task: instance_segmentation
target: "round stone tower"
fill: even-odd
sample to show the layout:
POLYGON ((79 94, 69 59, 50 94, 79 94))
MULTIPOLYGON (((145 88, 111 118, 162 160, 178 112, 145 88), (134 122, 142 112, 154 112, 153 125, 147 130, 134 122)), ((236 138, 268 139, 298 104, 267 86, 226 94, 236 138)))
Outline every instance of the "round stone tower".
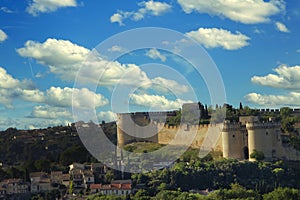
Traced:
POLYGON ((132 142, 152 142, 157 143, 158 141, 158 136, 157 131, 158 133, 157 123, 153 123, 149 117, 149 113, 120 113, 122 114, 117 114, 117 143, 120 148, 125 147, 123 146, 132 142))
POLYGON ((247 139, 246 131, 245 126, 240 123, 237 123, 225 122, 224 125, 222 132, 222 137, 223 157, 226 158, 232 158, 240 160, 243 160, 248 158, 248 148, 245 153, 245 148, 247 148, 247 139))
POLYGON ((122 148, 125 145, 135 140, 133 136, 131 136, 133 134, 135 133, 134 126, 131 126, 132 123, 129 123, 128 120, 131 119, 131 113, 119 113, 121 114, 117 114, 117 143, 118 147, 122 148), (128 134, 126 134, 130 132, 130 135, 128 134))
MULTIPOLYGON (((266 123, 256 122, 249 122, 245 124, 248 131, 248 137, 249 155, 251 155, 254 151, 254 150, 258 151, 263 152, 264 155, 266 160, 272 160, 274 157, 276 153, 276 147, 273 145, 276 138, 276 132, 281 129, 280 128, 280 124, 270 122, 266 123)), ((251 161, 254 161, 255 159, 250 158, 251 161)))

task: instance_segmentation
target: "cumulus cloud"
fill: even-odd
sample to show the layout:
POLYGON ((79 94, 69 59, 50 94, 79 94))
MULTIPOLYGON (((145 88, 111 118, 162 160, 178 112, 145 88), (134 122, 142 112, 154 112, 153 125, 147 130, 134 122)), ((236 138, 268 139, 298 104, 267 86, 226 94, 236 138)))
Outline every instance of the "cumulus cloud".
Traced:
POLYGON ((77 5, 77 4, 76 0, 33 0, 26 9, 26 11, 30 14, 34 16, 36 16, 41 13, 46 13, 53 12, 60 8, 67 7, 76 7, 77 5))
POLYGON ((289 94, 285 95, 264 95, 256 93, 251 93, 245 96, 245 99, 250 102, 260 105, 265 106, 300 106, 300 93, 296 92, 290 92, 289 94))
POLYGON ((7 72, 4 68, 0 67, 0 103, 8 108, 13 108, 12 101, 17 98, 25 100, 29 100, 33 102, 39 102, 43 101, 43 95, 40 91, 35 88, 32 82, 28 80, 24 80, 20 81, 20 80, 14 78, 9 74, 7 72))
POLYGON ((14 78, 9 74, 7 72, 4 68, 0 67, 0 88, 8 89, 11 88, 17 87, 20 83, 20 81, 14 78))
POLYGON ((167 79, 161 77, 157 77, 153 79, 152 78, 151 83, 152 83, 151 88, 155 88, 159 91, 166 92, 175 91, 179 93, 185 93, 189 91, 189 87, 183 84, 178 83, 178 82, 173 80, 167 79))
MULTIPOLYGON (((67 40, 59 40, 50 38, 43 43, 32 41, 28 41, 25 43, 25 47, 17 49, 18 54, 24 57, 34 58, 39 63, 48 67, 49 67, 50 72, 56 74, 61 79, 65 81, 78 81, 81 83, 88 83, 99 84, 100 86, 109 87, 118 84, 133 86, 141 85, 145 85, 158 82, 161 83, 163 79, 150 79, 144 71, 138 66, 134 64, 123 64, 117 61, 110 61, 103 58, 95 51, 90 51, 90 50, 73 43, 67 40), (76 76, 80 69, 80 76, 76 76)), ((174 86, 173 90, 177 90, 177 86, 185 91, 185 86, 179 84, 175 85, 175 81, 169 79, 169 87, 174 86)), ((114 46, 111 50, 115 51, 120 49, 122 47, 114 46)), ((167 83, 166 79, 163 83, 167 83)))
POLYGON ((49 38, 43 43, 36 42, 30 40, 25 43, 25 47, 17 49, 18 54, 23 57, 27 57, 35 59, 38 62, 43 65, 49 66, 51 72, 59 76, 65 80, 74 80, 76 74, 80 67, 80 64, 85 60, 87 56, 90 51, 87 49, 71 42, 67 40, 60 40, 49 38))
POLYGON ((146 56, 147 56, 153 59, 159 59, 163 62, 167 61, 166 60, 166 56, 160 53, 160 51, 156 50, 158 49, 153 48, 151 49, 146 52, 146 56))
POLYGON ((59 40, 49 38, 44 43, 40 43, 32 41, 28 41, 25 43, 25 47, 17 49, 17 52, 22 56, 36 59, 41 64, 49 67, 50 71, 51 72, 57 75, 63 80, 71 81, 75 80, 78 70, 81 69, 81 74, 85 75, 77 78, 78 81, 98 83, 99 81, 99 76, 102 75, 101 77, 100 84, 105 85, 114 85, 120 80, 127 84, 136 84, 137 82, 149 80, 146 74, 137 66, 133 64, 122 64, 116 61, 112 62, 101 58, 98 54, 67 40, 59 40), (122 79, 125 73, 127 76, 122 79))
POLYGON ((150 0, 146 2, 144 1, 138 4, 141 8, 137 11, 126 12, 124 11, 117 11, 119 12, 113 14, 110 18, 111 23, 117 23, 120 25, 124 25, 123 21, 129 18, 135 21, 137 21, 141 20, 147 15, 159 16, 171 10, 171 5, 168 4, 164 2, 162 2, 150 0))
POLYGON ((290 67, 286 65, 280 65, 280 66, 272 70, 277 73, 275 74, 269 74, 265 76, 253 76, 251 79, 252 82, 259 85, 271 87, 276 88, 294 90, 299 90, 300 86, 300 66, 294 66, 290 67))
POLYGON ((9 108, 13 108, 12 102, 17 99, 37 103, 44 103, 48 105, 59 107, 72 107, 72 99, 73 101, 73 106, 78 107, 85 108, 93 106, 96 107, 100 107, 105 105, 109 102, 104 96, 91 91, 86 88, 79 89, 77 88, 72 88, 64 87, 66 88, 55 87, 51 87, 45 92, 38 90, 40 89, 35 88, 32 82, 28 80, 21 81, 12 77, 11 75, 7 73, 5 69, 0 67, 0 104, 1 104, 9 108))
POLYGON ((117 23, 121 26, 123 26, 124 25, 123 20, 127 18, 127 17, 131 15, 130 13, 126 12, 119 11, 121 12, 117 13, 114 13, 110 18, 110 22, 113 23, 117 23))
POLYGON ((117 117, 115 113, 111 111, 102 111, 98 113, 99 122, 101 119, 101 121, 104 120, 106 122, 116 121, 117 117))
POLYGON ((56 87, 52 87, 46 91, 46 100, 45 102, 50 105, 61 107, 71 107, 73 102, 74 107, 82 108, 99 107, 106 105, 108 101, 103 95, 99 94, 97 94, 85 88, 80 89, 76 88, 70 88, 66 87, 64 88, 56 87))
POLYGON ((168 99, 164 96, 157 95, 141 94, 131 94, 130 97, 131 103, 137 105, 144 106, 148 106, 152 108, 150 109, 167 110, 178 109, 182 107, 182 104, 187 103, 191 103, 191 101, 187 101, 179 99, 174 100, 170 100, 168 99))
POLYGON ((285 94, 267 94, 251 93, 245 96, 245 99, 251 102, 259 105, 270 106, 270 105, 275 106, 300 106, 300 66, 292 66, 290 67, 286 65, 280 65, 280 66, 272 70, 276 73, 272 74, 269 74, 265 76, 253 76, 251 79, 252 82, 259 85, 264 86, 281 89, 289 91, 285 94))
POLYGON ((0 28, 0 42, 1 42, 5 41, 8 37, 6 33, 2 30, 0 28))
POLYGON ((289 30, 284 24, 280 22, 276 22, 275 24, 278 31, 279 30, 281 32, 287 33, 290 32, 289 30))
POLYGON ((194 39, 203 45, 207 48, 214 48, 221 47, 227 50, 234 50, 239 49, 245 46, 249 45, 249 43, 247 42, 250 38, 248 36, 244 35, 239 32, 233 33, 227 30, 214 28, 200 28, 197 30, 186 33, 186 35, 194 39))
POLYGON ((44 106, 35 106, 32 111, 30 117, 35 118, 51 119, 55 119, 63 117, 64 118, 70 118, 71 116, 71 115, 70 111, 65 108, 56 107, 48 106, 50 105, 46 105, 44 106))
POLYGON ((273 0, 269 1, 259 0, 252 0, 248 1, 240 0, 178 0, 178 2, 186 14, 192 13, 193 11, 201 13, 206 13, 212 15, 223 17, 239 22, 246 24, 253 24, 260 23, 269 22, 271 16, 276 14, 285 10, 285 5, 284 1, 280 0, 273 0))

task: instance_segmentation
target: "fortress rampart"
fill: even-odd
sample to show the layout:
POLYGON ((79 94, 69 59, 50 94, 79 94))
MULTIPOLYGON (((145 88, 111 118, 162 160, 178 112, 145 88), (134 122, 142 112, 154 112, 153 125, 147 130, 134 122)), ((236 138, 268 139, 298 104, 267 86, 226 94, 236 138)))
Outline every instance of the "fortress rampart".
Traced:
POLYGON ((187 141, 191 141, 191 137, 194 137, 190 145, 193 148, 199 148, 209 150, 218 150, 223 152, 223 158, 232 158, 240 160, 253 160, 250 156, 255 150, 258 151, 263 152, 266 160, 282 159, 293 160, 300 160, 300 152, 283 143, 280 123, 270 121, 270 122, 263 123, 258 121, 258 117, 241 117, 239 122, 224 122, 224 124, 210 124, 198 125, 182 124, 177 126, 167 125, 160 119, 162 113, 167 118, 169 114, 174 116, 174 112, 164 113, 158 112, 156 113, 130 113, 118 114, 117 127, 118 146, 121 148, 125 145, 134 142, 152 142, 162 144, 182 145, 187 141), (180 140, 175 140, 175 139, 179 132, 180 134, 180 140), (156 116, 156 120, 152 120, 152 116, 156 116), (151 114, 151 120, 149 117, 151 114))

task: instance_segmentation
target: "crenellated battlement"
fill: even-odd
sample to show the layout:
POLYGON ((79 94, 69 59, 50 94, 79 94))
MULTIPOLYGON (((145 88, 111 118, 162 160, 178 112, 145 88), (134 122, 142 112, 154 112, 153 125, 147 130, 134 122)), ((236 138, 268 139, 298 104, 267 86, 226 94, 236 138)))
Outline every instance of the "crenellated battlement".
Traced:
POLYGON ((263 129, 271 129, 280 128, 281 126, 281 124, 276 122, 268 122, 264 123, 258 122, 248 122, 246 123, 246 127, 248 130, 263 129))
POLYGON ((235 122, 231 123, 225 122, 223 128, 223 132, 236 131, 241 131, 246 130, 246 126, 239 122, 235 122))

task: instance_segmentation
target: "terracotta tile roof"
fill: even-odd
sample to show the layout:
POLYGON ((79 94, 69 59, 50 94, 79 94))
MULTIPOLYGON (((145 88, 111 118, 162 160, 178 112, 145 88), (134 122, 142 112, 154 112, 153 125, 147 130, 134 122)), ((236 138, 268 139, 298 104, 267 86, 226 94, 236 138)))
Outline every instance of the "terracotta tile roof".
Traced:
POLYGON ((130 190, 132 187, 131 183, 126 183, 122 184, 112 183, 113 184, 109 184, 101 185, 100 189, 103 190, 109 190, 107 189, 112 190, 130 190))
POLYGON ((101 188, 101 184, 91 184, 90 187, 90 189, 100 189, 101 188))

